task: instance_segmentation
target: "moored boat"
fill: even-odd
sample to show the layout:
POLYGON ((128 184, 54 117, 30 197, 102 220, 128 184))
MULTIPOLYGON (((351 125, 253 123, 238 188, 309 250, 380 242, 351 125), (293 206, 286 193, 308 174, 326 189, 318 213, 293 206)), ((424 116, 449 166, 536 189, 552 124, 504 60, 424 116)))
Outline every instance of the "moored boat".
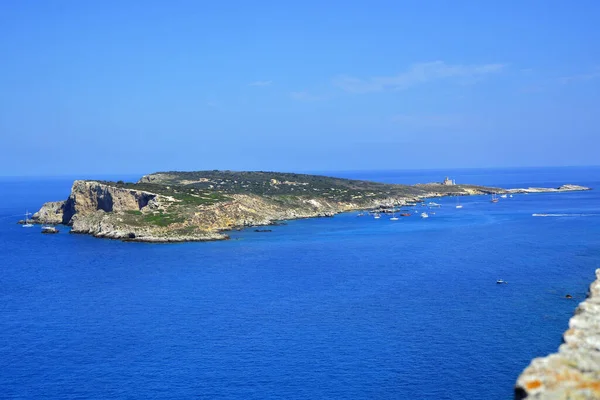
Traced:
POLYGON ((42 234, 55 234, 59 232, 59 231, 56 227, 52 226, 42 226, 41 231, 42 234))
POLYGON ((30 228, 34 226, 29 219, 29 215, 31 215, 31 213, 27 211, 26 211, 25 215, 25 219, 23 224, 22 227, 26 228, 30 228))

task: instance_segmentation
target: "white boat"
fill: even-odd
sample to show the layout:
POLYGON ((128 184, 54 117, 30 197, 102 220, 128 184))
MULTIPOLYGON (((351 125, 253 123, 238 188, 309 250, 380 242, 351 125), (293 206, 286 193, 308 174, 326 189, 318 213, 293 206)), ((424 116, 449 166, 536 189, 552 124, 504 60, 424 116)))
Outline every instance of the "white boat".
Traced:
POLYGON ((393 217, 389 219, 392 221, 396 221, 400 219, 397 217, 393 217))
POLYGON ((56 227, 52 226, 42 226, 41 233, 46 234, 55 234, 59 232, 59 231, 56 227))
POLYGON ((504 194, 499 197, 503 198, 507 198, 507 196, 508 195, 504 194))
POLYGON ((459 199, 459 198, 460 197, 456 196, 457 204, 456 203, 456 208, 459 209, 463 208, 464 207, 460 204, 459 199))
POLYGON ((34 226, 30 221, 28 216, 32 214, 27 211, 26 210, 24 224, 22 226, 25 228, 30 228, 34 226))
POLYGON ((425 212, 421 213, 421 218, 427 218, 430 216, 425 212))
POLYGON ((427 205, 430 207, 439 207, 437 208, 441 207, 441 204, 435 203, 436 202, 431 202, 427 205))
POLYGON ((506 284, 509 282, 502 280, 504 279, 499 279, 495 282, 498 284, 506 284))
POLYGON ((511 194, 508 196, 511 198, 514 196, 511 194))
POLYGON ((496 193, 493 193, 492 196, 491 202, 493 203, 497 203, 499 200, 496 195, 496 193))
POLYGON ((396 221, 400 218, 396 217, 395 213, 395 209, 393 209, 392 216, 390 219, 390 221, 396 221))
POLYGON ((380 219, 380 214, 378 213, 377 212, 374 216, 375 219, 380 219))

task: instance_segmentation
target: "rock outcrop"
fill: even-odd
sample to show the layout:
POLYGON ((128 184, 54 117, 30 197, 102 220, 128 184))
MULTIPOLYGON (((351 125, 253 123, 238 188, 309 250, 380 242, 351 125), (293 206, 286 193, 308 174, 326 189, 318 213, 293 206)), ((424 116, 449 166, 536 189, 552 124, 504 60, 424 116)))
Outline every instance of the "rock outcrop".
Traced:
POLYGON ((70 225, 72 218, 76 215, 83 216, 91 214, 98 211, 111 212, 130 211, 139 210, 151 203, 159 195, 143 191, 119 188, 104 182, 76 180, 73 184, 69 198, 64 201, 49 202, 44 204, 41 209, 32 216, 34 222, 53 224, 63 224, 70 225))
POLYGON ((563 342, 557 353, 544 357, 534 359, 518 378, 515 389, 515 399, 550 400, 585 400, 600 399, 600 268, 596 272, 596 280, 590 287, 588 298, 578 306, 573 317, 569 320, 569 328, 563 335, 563 342))
POLYGON ((41 209, 32 216, 33 222, 38 222, 48 224, 66 224, 70 221, 64 219, 64 208, 67 201, 57 201, 55 202, 48 202, 43 205, 41 209))
POLYGON ((72 216, 76 214, 84 214, 101 210, 107 212, 113 212, 139 210, 147 205, 158 196, 156 194, 143 191, 120 188, 96 181, 83 181, 79 180, 74 182, 70 196, 65 205, 65 214, 72 216))
POLYGON ((557 188, 534 188, 512 189, 508 189, 507 192, 512 193, 541 193, 556 192, 579 191, 583 191, 590 190, 590 188, 577 185, 567 184, 561 186, 557 188))

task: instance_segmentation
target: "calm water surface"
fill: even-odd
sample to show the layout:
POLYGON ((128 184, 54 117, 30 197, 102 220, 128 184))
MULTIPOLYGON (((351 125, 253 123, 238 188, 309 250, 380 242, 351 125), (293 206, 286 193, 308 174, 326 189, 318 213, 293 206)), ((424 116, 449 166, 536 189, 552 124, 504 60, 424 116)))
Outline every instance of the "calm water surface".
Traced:
MULTIPOLYGON (((531 358, 555 351, 577 303, 582 301, 600 263, 600 192, 522 195, 493 204, 485 197, 463 198, 464 209, 456 210, 452 199, 435 200, 444 204, 428 221, 413 217, 394 222, 385 217, 376 220, 351 213, 330 218, 293 221, 268 233, 237 232, 226 242, 163 245, 119 242, 69 234, 41 235, 38 228, 24 229, 14 223, 26 209, 36 211, 44 201, 67 198, 72 179, 1 178, 0 187, 0 396, 25 399, 88 398, 220 398, 243 399, 291 398, 418 399, 510 399, 515 379, 531 358), (584 215, 561 217, 532 217, 532 213, 584 215), (505 278, 509 285, 495 285, 496 278, 505 278)), ((411 183, 439 180, 448 173, 459 182, 515 187, 575 183, 600 188, 600 168, 564 168, 556 169, 348 172, 337 175, 388 182, 411 183)))

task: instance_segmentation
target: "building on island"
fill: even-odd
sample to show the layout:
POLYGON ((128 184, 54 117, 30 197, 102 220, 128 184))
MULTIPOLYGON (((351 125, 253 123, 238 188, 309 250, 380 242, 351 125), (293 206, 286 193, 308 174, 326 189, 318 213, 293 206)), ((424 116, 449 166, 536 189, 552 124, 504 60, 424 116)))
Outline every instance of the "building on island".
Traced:
POLYGON ((448 185, 448 186, 452 185, 456 185, 455 180, 452 180, 448 178, 450 177, 446 177, 444 181, 441 183, 444 185, 448 185))

